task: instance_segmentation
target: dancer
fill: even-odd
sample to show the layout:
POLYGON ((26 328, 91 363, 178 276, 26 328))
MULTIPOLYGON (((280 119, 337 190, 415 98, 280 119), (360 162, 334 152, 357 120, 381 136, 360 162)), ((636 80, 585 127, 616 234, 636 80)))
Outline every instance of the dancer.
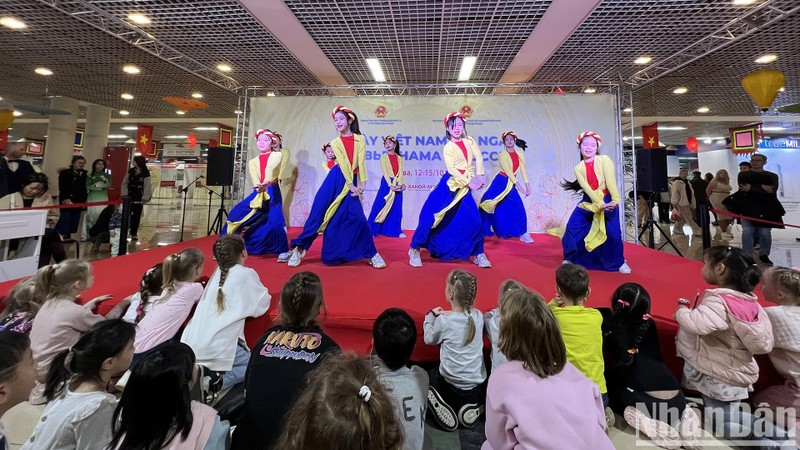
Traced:
POLYGON ((326 158, 326 162, 322 165, 324 170, 326 174, 331 170, 336 163, 336 159, 331 146, 329 142, 323 145, 321 149, 326 158))
POLYGON ((221 234, 241 234, 245 242, 248 253, 253 255, 278 254, 278 262, 287 262, 289 257, 288 239, 285 227, 285 220, 282 210, 282 195, 277 183, 283 155, 281 152, 271 151, 272 142, 278 139, 272 132, 261 128, 255 134, 260 155, 248 161, 248 171, 253 183, 253 192, 242 201, 232 208, 221 234))
POLYGON ((469 260, 470 256, 475 256, 474 262, 481 268, 490 268, 491 264, 485 254, 483 246, 484 240, 480 214, 470 191, 484 186, 484 170, 481 152, 474 140, 466 135, 466 118, 460 112, 452 112, 445 117, 444 123, 448 140, 443 149, 444 159, 447 171, 425 201, 421 211, 417 228, 413 236, 409 253, 409 264, 413 267, 423 267, 419 248, 427 248, 432 257, 444 260, 460 259, 469 260))
POLYGON ((406 188, 403 177, 403 158, 399 155, 400 145, 394 136, 389 135, 384 138, 384 147, 388 152, 380 157, 380 165, 383 177, 368 220, 374 237, 380 234, 384 236, 405 238, 402 228, 403 192, 406 188))
POLYGON ((498 156, 500 171, 482 197, 480 205, 483 224, 484 236, 491 236, 495 234, 499 237, 505 239, 518 236, 522 242, 529 244, 534 242, 527 230, 527 218, 520 194, 527 196, 531 195, 531 188, 526 171, 526 165, 524 153, 527 147, 526 142, 518 137, 514 131, 506 131, 500 136, 505 148, 498 156), (514 147, 519 147, 523 152, 516 152, 514 147), (523 178, 520 182, 518 174, 523 178))
POLYGON ((333 122, 340 135, 330 143, 336 159, 337 163, 328 173, 314 199, 311 211, 300 236, 291 242, 292 252, 288 262, 289 267, 295 267, 299 265, 306 252, 321 231, 325 231, 325 237, 322 249, 322 263, 329 265, 337 265, 352 261, 369 258, 369 264, 378 269, 387 267, 384 261, 377 251, 360 201, 367 182, 365 138, 361 134, 356 114, 351 110, 341 105, 336 107, 332 113, 333 122))
POLYGON ((561 184, 565 189, 583 193, 583 199, 577 206, 570 217, 562 241, 564 261, 580 265, 587 269, 617 271, 630 274, 631 270, 624 259, 619 215, 617 208, 620 198, 616 183, 613 162, 608 156, 597 154, 602 141, 598 134, 589 130, 580 134, 576 140, 582 160, 574 169, 577 180, 561 184))

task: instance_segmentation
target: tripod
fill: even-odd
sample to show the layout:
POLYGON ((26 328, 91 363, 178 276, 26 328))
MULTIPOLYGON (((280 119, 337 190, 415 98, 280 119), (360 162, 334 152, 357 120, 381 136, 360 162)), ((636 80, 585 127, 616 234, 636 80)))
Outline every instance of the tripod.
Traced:
POLYGON ((647 197, 648 208, 648 212, 646 224, 643 226, 641 231, 638 236, 639 242, 646 231, 649 231, 648 242, 648 248, 655 249, 654 234, 654 227, 657 228, 666 241, 659 246, 658 251, 668 244, 672 247, 679 256, 683 256, 670 238, 668 233, 663 230, 658 223, 654 220, 652 211, 654 206, 653 194, 652 193, 647 197))
POLYGON ((181 222, 181 229, 179 242, 184 242, 184 229, 186 209, 187 195, 189 188, 200 179, 204 175, 199 175, 190 183, 189 183, 183 188, 181 190, 183 194, 183 206, 181 222))
MULTIPOLYGON (((213 233, 215 234, 220 232, 223 225, 227 219, 228 213, 224 206, 225 192, 225 186, 222 186, 222 193, 217 195, 221 196, 220 197, 220 205, 216 215, 212 223, 209 220, 209 228, 207 232, 209 236, 213 233)), ((213 191, 209 189, 209 218, 210 220, 211 199, 213 191)))

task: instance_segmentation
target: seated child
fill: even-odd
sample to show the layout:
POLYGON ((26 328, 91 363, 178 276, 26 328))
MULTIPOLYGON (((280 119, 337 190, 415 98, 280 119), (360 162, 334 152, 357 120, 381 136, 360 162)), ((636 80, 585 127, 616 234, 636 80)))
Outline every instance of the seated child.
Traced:
POLYGON ((19 282, 13 287, 5 299, 5 307, 0 316, 0 330, 8 330, 20 333, 28 334, 31 330, 33 319, 42 304, 34 300, 35 283, 35 279, 31 277, 19 282))
POLYGON ((500 321, 501 317, 500 313, 503 303, 508 295, 515 290, 528 290, 525 286, 514 280, 509 279, 503 282, 500 288, 498 300, 498 306, 484 314, 484 324, 486 334, 492 346, 491 353, 492 371, 507 361, 507 359, 498 348, 499 330, 500 321))
MULTIPOLYGON (((26 334, 3 330, 0 334, 0 417, 16 405, 27 400, 35 384, 36 374, 29 339, 26 334)), ((7 446, 4 428, 0 422, 0 450, 5 450, 7 446)))
POLYGON ((122 319, 132 323, 138 323, 147 313, 151 311, 154 303, 161 297, 163 280, 162 263, 158 263, 145 272, 140 282, 139 291, 131 296, 131 302, 129 307, 122 319))
POLYGON ((377 370, 380 380, 388 389, 394 403, 395 414, 404 430, 403 450, 419 450, 423 448, 425 426, 424 422, 428 384, 428 377, 425 371, 417 366, 407 367, 417 341, 417 329, 411 317, 403 309, 391 308, 386 310, 376 319, 373 329, 373 346, 378 365, 377 370))

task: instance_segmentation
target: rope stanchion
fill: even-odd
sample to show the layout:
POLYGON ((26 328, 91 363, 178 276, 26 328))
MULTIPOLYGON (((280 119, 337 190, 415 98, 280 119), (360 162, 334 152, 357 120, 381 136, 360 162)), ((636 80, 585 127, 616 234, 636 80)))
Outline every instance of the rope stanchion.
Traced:
POLYGON ((785 227, 800 228, 800 225, 790 224, 779 222, 771 221, 763 219, 751 217, 733 213, 729 211, 725 211, 713 209, 710 209, 709 211, 728 216, 736 218, 742 219, 774 225, 785 227))

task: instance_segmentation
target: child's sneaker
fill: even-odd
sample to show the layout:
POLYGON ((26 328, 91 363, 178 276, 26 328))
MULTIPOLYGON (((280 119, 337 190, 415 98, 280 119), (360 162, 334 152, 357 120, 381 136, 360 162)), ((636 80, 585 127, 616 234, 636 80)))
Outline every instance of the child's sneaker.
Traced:
POLYGON ((485 254, 486 253, 481 253, 475 256, 474 263, 479 266, 477 267, 484 268, 491 268, 491 264, 485 254))
POLYGON ((681 447, 682 443, 681 436, 678 431, 666 423, 655 420, 649 417, 631 405, 625 409, 624 414, 625 421, 630 425, 650 438, 657 446, 668 449, 677 449, 681 447))
POLYGON ((408 253, 409 257, 409 264, 413 267, 422 267, 421 255, 418 249, 415 249, 411 248, 408 253))
POLYGON ((534 241, 532 237, 531 237, 529 233, 524 233, 524 234, 520 236, 520 241, 527 244, 531 244, 535 242, 534 241))
POLYGON ((288 262, 291 256, 292 252, 290 251, 288 252, 284 252, 279 254, 277 258, 277 262, 280 263, 284 263, 288 262))
POLYGON ((623 265, 620 266, 618 270, 620 273, 627 274, 631 273, 631 269, 628 265, 627 262, 624 262, 623 265))
POLYGON ((439 394, 433 387, 428 387, 427 400, 429 409, 438 425, 445 431, 455 431, 458 427, 458 422, 454 410, 446 403, 444 401, 439 394))
POLYGON ((291 251, 291 255, 288 260, 288 267, 295 267, 299 266, 302 259, 305 254, 305 250, 301 250, 298 248, 296 248, 291 251))
POLYGON ((605 417, 607 426, 607 430, 609 430, 615 425, 616 419, 615 413, 613 411, 610 407, 605 407, 605 417))
POLYGON ((458 413, 458 419, 461 425, 467 428, 472 428, 475 424, 483 412, 485 407, 472 403, 470 404, 466 404, 461 407, 458 413))
POLYGON ((370 266, 371 264, 374 268, 381 269, 386 267, 386 264, 384 260, 380 255, 381 254, 377 253, 370 259, 370 266))

